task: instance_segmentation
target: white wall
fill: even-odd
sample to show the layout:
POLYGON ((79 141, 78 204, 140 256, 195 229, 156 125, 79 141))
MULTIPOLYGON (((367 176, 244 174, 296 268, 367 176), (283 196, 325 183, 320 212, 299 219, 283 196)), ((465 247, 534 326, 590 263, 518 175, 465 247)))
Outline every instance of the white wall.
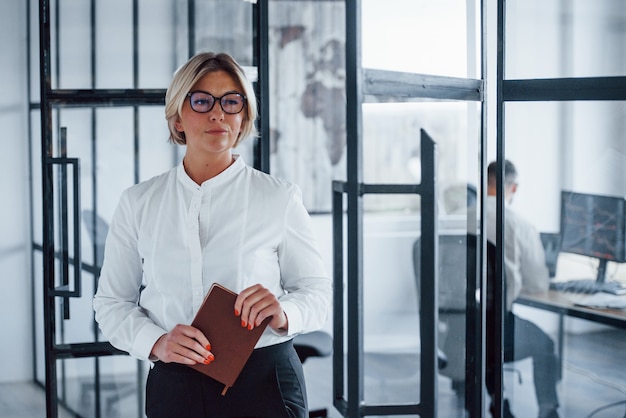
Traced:
POLYGON ((0 124, 3 134, 0 156, 0 196, 2 196, 2 215, 0 219, 0 287, 2 296, 0 304, 0 332, 2 343, 0 347, 0 382, 30 380, 33 374, 32 359, 31 327, 32 321, 31 300, 29 195, 28 134, 26 41, 26 2, 14 0, 0 2, 0 48, 1 54, 0 69, 0 124))

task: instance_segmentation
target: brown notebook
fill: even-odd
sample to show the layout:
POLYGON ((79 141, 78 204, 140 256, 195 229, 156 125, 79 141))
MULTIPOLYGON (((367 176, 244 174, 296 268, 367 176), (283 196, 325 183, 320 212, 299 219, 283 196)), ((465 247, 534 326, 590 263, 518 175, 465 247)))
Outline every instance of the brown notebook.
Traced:
POLYGON ((241 318, 234 315, 234 306, 237 294, 215 282, 211 287, 191 325, 202 331, 210 342, 214 360, 208 365, 199 363, 189 366, 226 385, 222 394, 226 393, 227 389, 232 387, 248 359, 271 318, 266 318, 262 323, 251 330, 241 326, 241 318))

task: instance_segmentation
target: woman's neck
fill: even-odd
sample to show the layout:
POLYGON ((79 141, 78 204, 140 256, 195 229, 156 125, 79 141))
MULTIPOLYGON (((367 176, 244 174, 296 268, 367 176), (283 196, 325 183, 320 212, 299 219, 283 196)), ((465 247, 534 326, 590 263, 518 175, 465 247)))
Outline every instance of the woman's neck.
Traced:
POLYGON ((212 178, 218 175, 229 167, 235 160, 231 153, 221 155, 217 158, 213 159, 201 158, 194 157, 193 155, 186 154, 183 160, 184 169, 187 174, 193 181, 199 185, 212 178))

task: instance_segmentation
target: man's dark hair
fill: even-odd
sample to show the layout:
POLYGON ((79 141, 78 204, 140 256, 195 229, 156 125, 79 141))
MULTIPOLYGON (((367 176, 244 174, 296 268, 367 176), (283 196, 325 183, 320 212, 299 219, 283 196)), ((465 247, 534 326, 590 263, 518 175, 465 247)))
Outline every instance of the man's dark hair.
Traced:
MULTIPOLYGON (((505 186, 509 186, 516 183, 517 177, 517 171, 514 164, 508 160, 504 160, 504 180, 505 186)), ((497 163, 494 161, 489 164, 487 172, 488 177, 488 181, 493 181, 495 184, 496 178, 497 163)))

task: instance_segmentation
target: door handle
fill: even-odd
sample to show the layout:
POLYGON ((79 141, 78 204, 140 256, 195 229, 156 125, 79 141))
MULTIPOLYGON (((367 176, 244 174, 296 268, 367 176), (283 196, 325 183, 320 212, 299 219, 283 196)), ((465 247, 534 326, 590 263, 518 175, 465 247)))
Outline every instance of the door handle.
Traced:
MULTIPOLYGON (((80 162, 78 158, 57 157, 59 158, 49 158, 48 163, 52 165, 72 166, 72 189, 73 217, 72 221, 73 225, 73 257, 65 257, 61 254, 62 262, 72 264, 74 268, 73 275, 73 287, 69 283, 58 286, 51 290, 51 295, 62 297, 81 297, 81 245, 80 232, 81 230, 80 189, 79 185, 80 181, 80 162)), ((67 229, 68 225, 62 224, 60 226, 62 230, 67 229)))

